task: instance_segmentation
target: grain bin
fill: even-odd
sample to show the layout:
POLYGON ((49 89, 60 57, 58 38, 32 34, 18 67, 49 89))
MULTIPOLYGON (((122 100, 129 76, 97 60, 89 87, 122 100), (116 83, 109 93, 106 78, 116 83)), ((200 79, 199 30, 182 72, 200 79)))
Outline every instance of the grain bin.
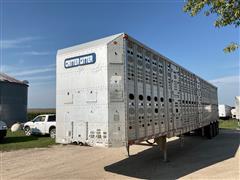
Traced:
POLYGON ((8 127, 17 122, 25 122, 27 119, 27 103, 28 85, 26 81, 20 81, 7 75, 3 73, 0 73, 0 121, 2 121, 6 123, 8 127))
POLYGON ((57 70, 57 101, 56 106, 57 122, 56 124, 57 128, 56 141, 59 143, 66 143, 79 142, 93 146, 113 147, 122 146, 130 147, 129 145, 153 138, 157 140, 158 137, 170 137, 180 135, 187 132, 205 127, 205 131, 211 135, 217 129, 218 113, 218 109, 217 88, 201 78, 124 33, 123 33, 67 48, 58 51, 56 60, 57 70))

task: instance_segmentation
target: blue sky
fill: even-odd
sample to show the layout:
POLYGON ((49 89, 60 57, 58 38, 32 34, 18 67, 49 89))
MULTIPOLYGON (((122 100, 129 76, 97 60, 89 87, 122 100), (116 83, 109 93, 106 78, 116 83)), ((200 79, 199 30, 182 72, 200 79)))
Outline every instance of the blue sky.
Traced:
POLYGON ((1 70, 21 80, 27 79, 30 83, 29 90, 29 108, 44 108, 55 107, 55 59, 57 50, 66 47, 97 39, 106 36, 122 32, 127 33, 135 38, 181 65, 218 86, 219 96, 219 103, 234 105, 234 96, 239 95, 239 51, 229 54, 225 54, 222 49, 229 43, 233 41, 239 41, 239 29, 232 27, 227 27, 219 29, 213 26, 215 16, 206 17, 202 14, 195 17, 191 17, 182 11, 184 5, 184 1, 152 1, 109 1, 76 1, 72 0, 70 1, 18 0, 0 0, 1 4, 0 14, 1 34, 1 70))

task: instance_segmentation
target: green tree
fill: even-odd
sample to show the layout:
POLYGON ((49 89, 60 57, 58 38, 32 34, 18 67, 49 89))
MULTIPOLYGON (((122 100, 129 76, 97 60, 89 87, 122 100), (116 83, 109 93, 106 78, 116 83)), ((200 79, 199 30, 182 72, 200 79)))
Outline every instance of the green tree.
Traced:
MULTIPOLYGON (((236 28, 238 28, 240 24, 240 0, 188 0, 183 9, 184 11, 188 13, 192 16, 196 16, 202 9, 204 9, 204 13, 207 17, 211 14, 215 14, 217 15, 217 19, 214 23, 215 27, 221 28, 229 25, 233 25, 236 28)), ((224 52, 232 52, 239 48, 239 44, 237 42, 233 42, 228 45, 228 46, 224 48, 224 52)))

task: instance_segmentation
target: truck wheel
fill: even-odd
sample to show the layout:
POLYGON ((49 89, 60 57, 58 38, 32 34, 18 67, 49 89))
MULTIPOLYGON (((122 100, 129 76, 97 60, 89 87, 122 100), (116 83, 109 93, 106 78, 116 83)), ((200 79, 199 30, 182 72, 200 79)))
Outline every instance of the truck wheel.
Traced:
POLYGON ((217 136, 216 135, 216 126, 214 121, 212 124, 213 137, 217 136))
POLYGON ((218 131, 217 122, 213 123, 215 124, 215 136, 219 135, 218 134, 218 131))
POLYGON ((192 134, 190 132, 187 132, 182 135, 189 136, 192 134))
POLYGON ((212 139, 213 137, 213 125, 211 123, 209 126, 209 137, 207 138, 212 139))
POLYGON ((201 136, 201 128, 197 128, 199 129, 195 129, 194 131, 197 136, 201 136))
POLYGON ((7 130, 1 130, 0 133, 0 141, 6 136, 7 132, 7 130))
POLYGON ((210 124, 204 127, 205 134, 208 139, 212 139, 213 135, 212 126, 212 124, 210 124))
POLYGON ((217 120, 216 124, 217 130, 217 136, 219 133, 219 122, 217 120))
POLYGON ((56 135, 56 128, 52 128, 52 130, 51 128, 49 133, 51 138, 54 139, 55 139, 56 135))
POLYGON ((26 126, 24 129, 25 134, 26 136, 30 136, 31 134, 31 130, 29 126, 26 126))

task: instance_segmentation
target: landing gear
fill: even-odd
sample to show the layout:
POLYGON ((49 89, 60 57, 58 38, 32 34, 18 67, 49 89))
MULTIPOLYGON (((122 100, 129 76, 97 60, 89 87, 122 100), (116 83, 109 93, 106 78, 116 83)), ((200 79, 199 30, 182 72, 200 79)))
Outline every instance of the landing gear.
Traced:
POLYGON ((130 157, 130 145, 128 143, 126 146, 127 154, 127 156, 130 157))
POLYGON ((184 145, 184 135, 182 133, 179 137, 180 141, 180 143, 181 149, 184 145))
POLYGON ((163 153, 164 158, 164 162, 167 162, 168 161, 167 156, 167 137, 166 136, 162 136, 154 139, 157 144, 158 144, 160 148, 163 153))

